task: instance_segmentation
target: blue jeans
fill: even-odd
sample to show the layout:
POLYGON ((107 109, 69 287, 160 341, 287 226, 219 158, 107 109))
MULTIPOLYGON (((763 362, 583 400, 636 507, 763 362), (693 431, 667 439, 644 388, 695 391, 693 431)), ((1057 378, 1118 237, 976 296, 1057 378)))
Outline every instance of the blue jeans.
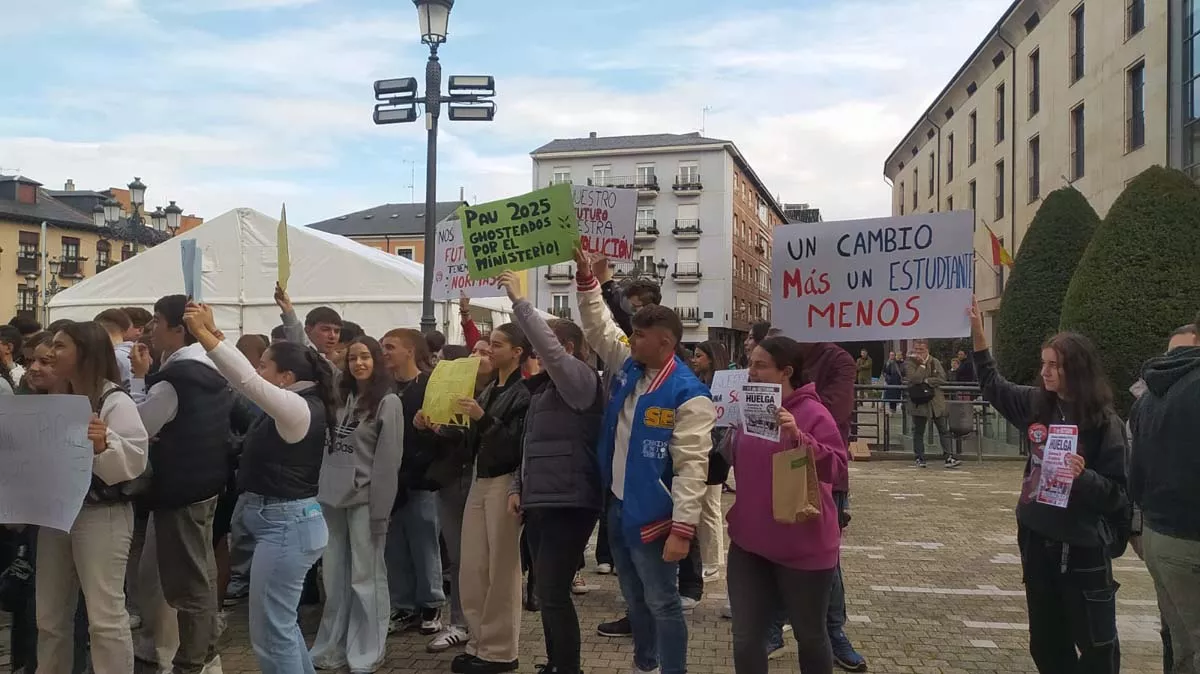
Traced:
POLYGON ((639 670, 650 671, 659 665, 662 674, 684 674, 687 670, 687 650, 688 634, 677 586, 678 564, 665 562, 662 557, 665 543, 665 538, 645 544, 639 539, 630 540, 623 529, 622 514, 622 502, 614 498, 609 503, 608 518, 608 532, 610 549, 617 570, 620 587, 627 606, 634 640, 634 664, 639 670))
POLYGON ((230 596, 240 595, 248 591, 250 582, 250 570, 254 549, 254 538, 248 533, 244 518, 244 502, 239 496, 232 514, 228 544, 230 560, 230 579, 225 593, 230 596))
POLYGON ((312 498, 286 501, 244 492, 239 499, 246 530, 255 542, 251 568, 249 614, 250 641, 263 674, 311 674, 315 671, 297 619, 297 611, 306 575, 328 544, 328 531, 320 505, 312 498))
POLYGON ((415 612, 425 608, 439 608, 445 603, 442 575, 438 520, 439 504, 436 491, 408 490, 406 503, 392 514, 385 549, 389 592, 393 611, 415 612))

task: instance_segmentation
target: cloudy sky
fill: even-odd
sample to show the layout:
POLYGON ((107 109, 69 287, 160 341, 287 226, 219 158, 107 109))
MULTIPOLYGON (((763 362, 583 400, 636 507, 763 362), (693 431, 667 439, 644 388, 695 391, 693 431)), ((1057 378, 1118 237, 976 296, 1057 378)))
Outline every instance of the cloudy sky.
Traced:
MULTIPOLYGON (((827 219, 886 215, 890 196, 880 170, 887 155, 1010 2, 1001 0, 457 0, 441 55, 445 74, 494 74, 499 114, 493 123, 443 123, 440 139, 439 197, 483 201, 530 189, 530 151, 555 137, 698 131, 707 106, 706 135, 733 140, 777 197, 819 205, 827 219)), ((245 205, 273 214, 285 200, 293 224, 307 223, 385 202, 424 198, 424 125, 373 126, 373 80, 422 74, 428 50, 418 42, 414 4, 407 0, 1 0, 0 40, 6 56, 0 98, 0 171, 25 173, 55 189, 71 177, 80 189, 103 189, 142 176, 151 208, 174 198, 188 211, 209 218, 245 205)))

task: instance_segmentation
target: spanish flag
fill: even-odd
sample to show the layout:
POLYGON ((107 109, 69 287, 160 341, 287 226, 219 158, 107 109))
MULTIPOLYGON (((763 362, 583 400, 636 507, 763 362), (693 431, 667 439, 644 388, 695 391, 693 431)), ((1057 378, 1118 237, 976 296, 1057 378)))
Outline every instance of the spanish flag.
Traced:
POLYGON ((987 227, 991 244, 993 266, 996 267, 1003 265, 1011 268, 1014 263, 1011 256, 995 234, 987 227))

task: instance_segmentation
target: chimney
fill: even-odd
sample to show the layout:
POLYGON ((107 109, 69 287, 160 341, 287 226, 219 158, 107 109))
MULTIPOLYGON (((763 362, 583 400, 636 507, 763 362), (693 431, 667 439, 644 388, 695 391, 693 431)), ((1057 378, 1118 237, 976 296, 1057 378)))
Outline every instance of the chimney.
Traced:
POLYGON ((597 137, 597 132, 593 132, 595 131, 589 133, 589 138, 592 139, 596 139, 597 137))
POLYGON ((465 202, 465 188, 464 186, 460 186, 460 196, 459 201, 461 202, 465 202))
POLYGON ((64 186, 64 191, 75 191, 75 184, 72 179, 68 178, 64 186))

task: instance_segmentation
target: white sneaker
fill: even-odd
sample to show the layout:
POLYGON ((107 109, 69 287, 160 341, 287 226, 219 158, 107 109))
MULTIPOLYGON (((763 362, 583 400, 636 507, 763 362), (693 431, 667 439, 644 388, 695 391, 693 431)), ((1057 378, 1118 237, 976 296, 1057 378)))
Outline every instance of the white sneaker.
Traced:
POLYGON ((217 617, 216 638, 219 639, 227 629, 228 621, 227 613, 224 611, 218 611, 217 617))
POLYGON ((726 602, 722 607, 720 611, 720 617, 724 619, 732 619, 732 611, 730 603, 726 602))
POLYGON ((680 597, 682 611, 686 613, 693 611, 698 605, 699 601, 690 597, 680 597))
POLYGON ((582 575, 577 572, 572 582, 571 592, 576 595, 583 595, 588 593, 590 589, 582 575))
POLYGON ((631 670, 631 674, 658 674, 660 670, 658 667, 652 670, 641 670, 635 665, 631 670))
POLYGON ((706 581, 716 580, 720 574, 720 565, 712 565, 710 566, 705 566, 703 572, 703 579, 706 581))
POLYGON ((426 649, 428 652, 435 653, 443 652, 452 648, 466 644, 469 639, 469 635, 467 631, 461 627, 453 625, 449 625, 435 638, 428 644, 426 649))
POLYGON ((599 575, 608 575, 613 572, 613 568, 612 564, 602 563, 598 565, 596 571, 599 575))

